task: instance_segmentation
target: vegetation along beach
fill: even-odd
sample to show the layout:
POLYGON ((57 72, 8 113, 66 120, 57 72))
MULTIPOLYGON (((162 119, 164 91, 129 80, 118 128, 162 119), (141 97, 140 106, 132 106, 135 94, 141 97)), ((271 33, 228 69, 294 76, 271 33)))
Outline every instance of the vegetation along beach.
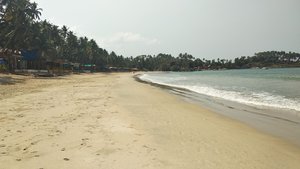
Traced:
POLYGON ((131 0, 124 2, 113 0, 87 0, 83 2, 66 1, 18 0, 0 0, 0 169, 141 169, 276 169, 300 169, 300 72, 299 29, 300 3, 290 0, 280 2, 262 1, 243 2, 235 0, 224 1, 218 0, 187 1, 131 0))

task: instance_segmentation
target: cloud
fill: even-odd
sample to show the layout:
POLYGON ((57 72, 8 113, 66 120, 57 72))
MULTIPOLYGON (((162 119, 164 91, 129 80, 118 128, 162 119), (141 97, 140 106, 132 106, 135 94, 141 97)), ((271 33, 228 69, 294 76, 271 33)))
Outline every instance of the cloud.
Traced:
POLYGON ((158 44, 160 43, 158 39, 154 38, 149 38, 137 33, 127 32, 118 32, 109 37, 101 40, 105 44, 116 44, 133 43, 137 43, 151 45, 158 44))

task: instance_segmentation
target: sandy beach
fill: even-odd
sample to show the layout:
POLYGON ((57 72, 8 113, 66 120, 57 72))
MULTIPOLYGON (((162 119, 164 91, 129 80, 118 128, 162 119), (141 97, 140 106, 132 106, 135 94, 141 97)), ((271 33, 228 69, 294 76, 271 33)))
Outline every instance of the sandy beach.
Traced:
POLYGON ((285 140, 266 134, 237 121, 210 111, 195 104, 190 103, 157 87, 135 81, 132 74, 128 73, 112 74, 100 74, 90 74, 74 75, 50 79, 36 78, 21 76, 0 74, 1 83, 0 88, 0 169, 89 169, 139 169, 143 168, 152 169, 162 168, 175 169, 222 169, 300 169, 300 148, 285 140))

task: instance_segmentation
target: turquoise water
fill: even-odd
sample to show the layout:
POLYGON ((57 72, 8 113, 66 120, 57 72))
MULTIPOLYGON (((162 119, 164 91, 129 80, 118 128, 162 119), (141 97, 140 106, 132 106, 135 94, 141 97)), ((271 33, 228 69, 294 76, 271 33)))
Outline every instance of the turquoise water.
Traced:
POLYGON ((269 69, 265 70, 261 69, 226 70, 220 71, 210 71, 188 72, 167 72, 147 73, 139 77, 143 80, 165 85, 187 89, 200 94, 232 101, 253 106, 259 107, 279 109, 287 109, 300 111, 300 68, 283 68, 279 69, 269 69))

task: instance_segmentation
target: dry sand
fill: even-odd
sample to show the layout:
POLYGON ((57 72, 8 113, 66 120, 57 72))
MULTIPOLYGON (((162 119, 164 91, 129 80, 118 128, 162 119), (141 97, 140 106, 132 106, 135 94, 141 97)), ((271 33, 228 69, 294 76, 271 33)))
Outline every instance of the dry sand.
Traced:
POLYGON ((179 97, 147 84, 138 83, 133 79, 131 74, 91 74, 89 75, 76 75, 54 79, 36 79, 28 77, 12 76, 0 75, 0 79, 6 76, 6 79, 18 81, 13 85, 0 85, 0 169, 84 169, 136 169, 145 168, 194 169, 198 168, 205 169, 217 169, 221 168, 228 169, 255 169, 300 169, 300 148, 285 141, 260 132, 241 123, 209 111, 196 105, 184 101, 179 97))

